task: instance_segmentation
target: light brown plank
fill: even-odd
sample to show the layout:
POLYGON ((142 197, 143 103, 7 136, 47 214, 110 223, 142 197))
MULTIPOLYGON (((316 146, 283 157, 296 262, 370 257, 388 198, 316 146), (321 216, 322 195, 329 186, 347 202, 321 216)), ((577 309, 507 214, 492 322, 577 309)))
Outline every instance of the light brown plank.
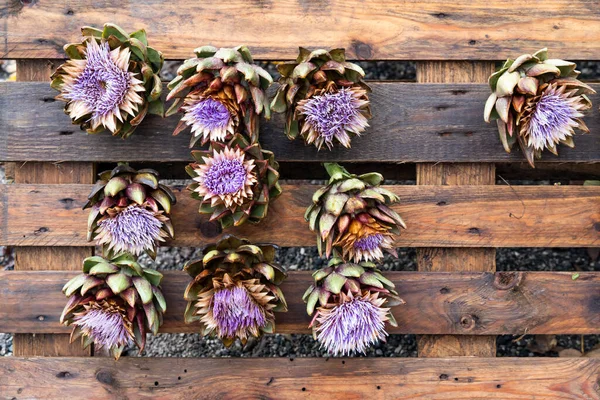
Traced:
MULTIPOLYGON (((314 146, 307 146, 300 140, 290 141, 283 133, 283 118, 279 114, 261 124, 261 142, 264 148, 273 151, 278 161, 297 162, 347 161, 352 162, 512 162, 525 161, 518 148, 508 155, 499 141, 496 124, 488 124, 483 121, 483 108, 490 91, 488 84, 448 83, 423 83, 373 82, 372 105, 374 116, 366 133, 353 141, 351 150, 337 147, 332 151, 325 150, 317 152, 314 146)), ((173 138, 172 133, 179 119, 176 115, 165 119, 148 115, 133 136, 125 140, 114 138, 108 132, 92 135, 84 134, 63 112, 64 103, 53 100, 56 93, 47 82, 25 83, 0 83, 0 146, 0 161, 94 161, 98 162, 127 161, 181 162, 190 160, 189 147, 189 130, 173 138)), ((544 154, 544 164, 571 162, 600 162, 600 110, 594 106, 586 115, 585 121, 592 133, 575 137, 576 149, 560 146, 558 157, 548 153, 544 154)), ((592 84, 599 93, 590 97, 594 104, 600 104, 600 84, 592 84)))
MULTIPOLYGON (((600 243, 600 187, 586 186, 453 186, 398 186, 386 186, 400 196, 400 203, 394 206, 407 222, 408 229, 403 231, 396 243, 397 247, 594 247, 600 243)), ((89 185, 15 185, 0 185, 0 198, 5 205, 5 211, 0 217, 0 245, 27 246, 87 246, 86 231, 88 210, 81 210, 90 189, 89 185)), ((283 185, 283 195, 270 206, 268 217, 257 226, 248 224, 226 232, 246 237, 256 242, 271 242, 284 246, 314 246, 314 238, 303 218, 303 214, 317 185, 283 185)), ((221 233, 218 226, 197 213, 198 201, 191 199, 185 188, 175 188, 178 199, 172 215, 177 238, 167 246, 201 246, 215 241, 221 233)))
MULTIPOLYGON (((417 250, 417 266, 420 271, 484 271, 489 272, 495 270, 495 249, 489 248, 468 249, 464 248, 422 248, 417 250)), ((417 185, 494 185, 496 176, 495 165, 490 163, 471 163, 455 164, 438 163, 434 164, 416 164, 417 185)), ((464 336, 466 337, 424 335, 417 338, 418 353, 420 357, 476 356, 485 357, 492 357, 496 355, 496 338, 492 336, 464 336)), ((462 83, 485 82, 490 73, 494 71, 494 63, 486 62, 422 62, 417 64, 417 81, 421 83, 462 83)), ((467 324, 473 320, 467 318, 467 324)))
POLYGON ((80 38, 79 27, 83 25, 100 26, 109 20, 130 31, 145 28, 148 32, 151 45, 163 51, 167 58, 188 58, 195 47, 208 44, 231 47, 243 43, 248 44, 257 59, 290 59, 296 57, 298 45, 320 47, 346 47, 350 57, 363 59, 464 60, 496 60, 531 52, 546 46, 552 49, 554 56, 573 59, 597 59, 600 51, 600 10, 596 2, 587 0, 548 0, 529 5, 497 0, 419 1, 339 0, 312 2, 285 0, 273 2, 241 0, 223 1, 209 0, 199 3, 177 0, 166 3, 139 1, 130 4, 114 1, 99 2, 92 9, 86 3, 76 2, 65 3, 57 0, 20 2, 16 0, 7 0, 2 10, 3 40, 0 56, 4 58, 63 58, 62 45, 80 38))
MULTIPOLYGON (((68 162, 60 165, 35 162, 14 165, 11 169, 16 183, 43 183, 52 184, 75 183, 94 183, 94 165, 76 162, 68 162)), ((69 269, 80 263, 82 259, 93 254, 93 247, 70 247, 58 248, 36 247, 16 248, 15 255, 15 270, 69 269)), ((40 335, 18 334, 13 337, 13 352, 15 356, 89 356, 91 352, 91 347, 86 350, 70 345, 68 335, 40 335)), ((25 81, 48 80, 56 66, 52 61, 44 60, 20 60, 17 65, 17 80, 25 81)), ((27 103, 20 101, 21 106, 27 103)))
MULTIPOLYGON (((598 310, 600 298, 600 273, 581 272, 575 281, 569 272, 500 272, 496 273, 466 272, 387 272, 387 276, 393 281, 406 304, 392 309, 399 324, 397 328, 389 327, 389 333, 412 334, 494 335, 501 334, 600 334, 600 314, 598 310)), ((67 300, 61 292, 62 286, 77 273, 70 271, 0 271, 0 332, 61 333, 70 331, 57 322, 67 300)), ((301 297, 312 281, 310 272, 291 272, 282 286, 290 311, 276 314, 277 333, 310 333, 308 327, 310 320, 301 297)), ((183 271, 164 271, 163 289, 168 306, 161 332, 181 333, 198 332, 198 325, 185 325, 183 318, 186 303, 182 295, 191 278, 183 271)), ((63 267, 79 268, 80 262, 63 267)), ((482 264, 479 269, 490 268, 482 264)))
POLYGON ((390 399, 539 399, 600 399, 597 382, 600 377, 600 359, 552 358, 480 358, 420 359, 313 358, 205 359, 183 358, 124 358, 116 362, 110 359, 68 358, 26 358, 8 357, 0 367, 0 391, 9 396, 24 397, 105 399, 109 397, 115 398, 226 399, 303 399, 326 398, 360 399, 367 398, 390 399))

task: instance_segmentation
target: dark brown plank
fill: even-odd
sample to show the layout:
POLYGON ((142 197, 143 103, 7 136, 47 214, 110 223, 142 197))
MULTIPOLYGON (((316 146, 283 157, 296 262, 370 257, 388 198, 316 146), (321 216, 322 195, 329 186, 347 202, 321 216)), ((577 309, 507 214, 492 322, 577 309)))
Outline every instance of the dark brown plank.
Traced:
MULTIPOLYGON (((353 140, 353 148, 316 151, 315 146, 305 146, 301 140, 289 141, 283 133, 283 119, 276 115, 271 122, 264 123, 261 138, 264 147, 273 151, 279 161, 296 161, 401 162, 504 162, 525 160, 518 149, 509 154, 504 151, 499 141, 495 124, 486 124, 482 119, 484 103, 490 91, 486 84, 445 84, 373 83, 372 97, 374 117, 366 134, 353 140)), ((169 162, 190 160, 188 145, 190 135, 187 131, 174 138, 171 134, 179 119, 175 116, 167 119, 148 116, 133 136, 126 140, 114 138, 107 134, 86 135, 63 114, 63 103, 53 100, 56 93, 48 84, 41 83, 0 83, 0 109, 4 110, 0 116, 0 161, 146 161, 169 162)), ((559 158, 547 153, 543 159, 549 163, 568 162, 600 162, 600 111, 595 106, 585 119, 592 134, 576 136, 576 149, 561 147, 559 158)), ((600 95, 593 95, 592 100, 596 104, 600 103, 600 95)), ((600 84, 593 84, 595 88, 600 92, 600 84)))
POLYGON ((9 397, 80 398, 92 399, 153 397, 175 399, 201 398, 206 399, 303 399, 326 398, 361 399, 366 398, 397 399, 401 398, 452 399, 565 399, 570 398, 599 399, 597 382, 600 377, 600 360, 587 358, 516 358, 378 359, 356 358, 295 358, 206 359, 182 358, 124 358, 116 362, 110 359, 68 358, 27 358, 7 357, 0 368, 0 391, 9 397))
MULTIPOLYGON (((387 272, 387 276, 393 281, 406 304, 392 309, 399 324, 398 328, 390 328, 389 333, 414 334, 490 335, 507 334, 600 334, 600 272, 581 272, 576 280, 570 272, 387 272)), ((38 271, 34 272, 4 271, 0 273, 0 294, 2 301, 0 312, 0 332, 63 333, 70 330, 58 324, 59 316, 67 300, 61 292, 62 286, 76 273, 72 271, 38 271)), ((288 313, 277 313, 277 333, 310 333, 308 327, 310 320, 300 297, 313 280, 309 272, 292 272, 282 286, 289 307, 288 313)), ((186 303, 182 295, 191 278, 183 271, 164 271, 163 290, 169 306, 161 332, 198 332, 198 325, 184 325, 183 318, 186 303)), ((63 266, 80 268, 78 263, 63 266)))
MULTIPOLYGON (((417 266, 419 271, 480 271, 491 272, 495 271, 495 248, 418 248, 417 253, 417 266)), ((495 163, 463 163, 459 164, 437 163, 422 163, 416 165, 416 185, 494 185, 496 178, 495 163)), ((492 336, 479 336, 423 335, 417 337, 418 357, 441 357, 464 356, 494 357, 496 353, 496 338, 492 336)), ((444 62, 433 61, 416 63, 417 81, 421 83, 466 83, 485 82, 495 66, 493 62, 444 62)))
MULTIPOLYGON (((401 202, 393 207, 402 215, 408 226, 396 242, 397 247, 596 247, 600 242, 600 187, 586 186, 422 186, 396 186, 387 187, 399 195, 401 202)), ((87 210, 81 210, 90 189, 89 185, 19 185, 0 185, 0 197, 5 204, 5 211, 0 217, 0 245, 27 246, 86 246, 87 210)), ((314 246, 314 238, 303 218, 303 214, 317 185, 283 185, 283 195, 270 206, 268 217, 258 227, 248 224, 226 232, 246 237, 256 242, 271 242, 284 246, 314 246)), ((191 199, 184 188, 176 188, 178 199, 172 217, 177 238, 169 246, 202 246, 215 241, 220 233, 216 225, 197 213, 198 201, 191 199)))
MULTIPOLYGON (((13 172, 14 183, 45 183, 49 184, 80 183, 88 184, 94 182, 95 175, 93 163, 69 162, 58 164, 34 162, 13 166, 13 172)), ((74 268, 84 258, 93 255, 93 247, 63 247, 59 248, 39 247, 24 247, 15 250, 15 270, 34 270, 74 268)), ((91 356, 92 347, 85 349, 69 345, 69 335, 46 335, 16 334, 13 338, 13 352, 15 356, 91 356)), ((17 80, 26 81, 45 80, 49 78, 56 65, 47 60, 20 60, 17 64, 17 80)))
POLYGON ((293 0, 270 2, 239 0, 226 1, 209 0, 198 3, 176 0, 164 4, 151 1, 137 1, 134 7, 124 7, 122 2, 112 1, 99 2, 92 9, 85 3, 73 2, 67 4, 59 0, 35 1, 4 0, 1 15, 3 29, 2 58, 55 58, 63 56, 62 45, 80 38, 78 28, 83 25, 100 26, 107 21, 112 21, 129 30, 144 28, 149 32, 151 45, 163 51, 168 58, 187 58, 195 47, 207 44, 230 47, 243 43, 249 45, 256 57, 262 59, 290 59, 296 56, 297 46, 346 47, 351 57, 363 59, 455 60, 502 59, 548 46, 557 56, 574 59, 597 59, 600 51, 600 12, 596 2, 587 0, 548 0, 525 7, 520 3, 513 4, 498 0, 418 1, 341 0, 320 2, 316 4, 293 0))

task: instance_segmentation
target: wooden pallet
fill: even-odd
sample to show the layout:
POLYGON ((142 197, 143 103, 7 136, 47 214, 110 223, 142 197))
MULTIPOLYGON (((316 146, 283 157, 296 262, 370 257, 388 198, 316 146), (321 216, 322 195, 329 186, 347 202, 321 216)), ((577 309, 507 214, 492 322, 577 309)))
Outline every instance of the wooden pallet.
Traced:
MULTIPOLYGON (((0 272, 0 332, 14 333, 14 356, 0 359, 0 398, 135 398, 155 396, 174 398, 399 398, 600 399, 600 363, 593 359, 495 358, 495 335, 503 334, 600 334, 600 273, 542 272, 495 272, 495 247, 600 247, 600 188, 574 185, 552 186, 495 185, 497 178, 565 180, 600 176, 600 95, 591 96, 595 106, 585 120, 593 134, 576 137, 576 149, 560 148, 559 158, 547 154, 534 171, 524 166, 519 150, 507 155, 497 139, 496 127, 482 122, 483 105, 489 91, 485 81, 496 61, 548 46, 553 57, 577 60, 600 60, 600 6, 593 0, 549 0, 533 3, 492 0, 425 1, 377 0, 283 1, 271 2, 245 0, 189 2, 184 0, 93 3, 80 2, 4 0, 0 7, 2 58, 18 58, 18 82, 0 84, 0 161, 4 161, 13 183, 0 186, 0 245, 16 247, 16 270, 0 272), (417 248, 418 271, 389 273, 407 304, 393 310, 400 325, 389 332, 417 334, 420 359, 343 358, 275 359, 107 359, 68 344, 68 330, 57 322, 65 300, 60 289, 93 250, 85 239, 87 213, 81 210, 99 163, 130 161, 157 168, 168 177, 184 177, 183 165, 190 160, 187 135, 170 136, 177 120, 148 117, 132 137, 123 141, 106 134, 86 135, 70 124, 47 81, 50 73, 59 64, 64 43, 78 40, 80 25, 100 26, 109 20, 129 30, 146 28, 152 45, 171 59, 186 59, 198 45, 232 46, 247 43, 258 60, 283 60, 295 57, 297 47, 345 47, 351 59, 417 60, 417 82, 372 82, 373 121, 367 134, 353 141, 353 148, 322 151, 285 139, 280 116, 262 125, 261 142, 282 162, 282 179, 323 179, 320 161, 345 161, 350 171, 380 170, 389 178, 416 181, 417 185, 391 185, 402 200, 396 207, 409 225, 395 245, 417 248)), ((315 242, 302 217, 315 185, 290 181, 262 224, 229 231, 256 241, 269 241, 284 246, 310 246, 315 242)), ((174 188, 179 199, 173 214, 177 239, 165 245, 198 247, 216 240, 223 232, 196 212, 198 204, 181 188, 174 188)), ((300 296, 310 281, 310 274, 298 271, 283 284, 290 311, 276 316, 279 333, 308 333, 308 319, 300 296)), ((183 289, 188 280, 184 272, 167 272, 163 283, 169 306, 161 332, 194 332, 196 327, 183 324, 183 289)))

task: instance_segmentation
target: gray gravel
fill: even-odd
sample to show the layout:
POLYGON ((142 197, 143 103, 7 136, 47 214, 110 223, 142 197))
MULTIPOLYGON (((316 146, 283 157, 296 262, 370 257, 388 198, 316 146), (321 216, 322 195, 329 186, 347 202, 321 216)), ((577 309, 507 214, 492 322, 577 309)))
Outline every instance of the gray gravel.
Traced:
MULTIPOLYGON (((238 342, 227 350, 218 340, 203 338, 196 334, 162 334, 155 337, 149 337, 148 346, 142 356, 207 357, 223 356, 240 357, 258 356, 271 357, 305 357, 326 355, 309 335, 268 335, 258 341, 249 342, 244 349, 238 342)), ((515 270, 524 271, 598 271, 598 262, 591 259, 584 249, 537 249, 497 249, 497 268, 501 271, 515 270)), ((556 356, 565 349, 581 349, 581 335, 558 335, 555 341, 544 337, 526 336, 517 338, 505 335, 498 337, 498 356, 556 356)), ((367 79, 412 81, 416 80, 415 63, 401 62, 359 62, 366 72, 367 79)), ((321 267, 324 261, 317 256, 315 248, 281 248, 277 259, 289 270, 311 270, 321 267)), ((414 335, 391 335, 386 342, 371 349, 367 355, 377 357, 416 357, 416 343, 414 335)), ((166 248, 160 250, 155 265, 160 269, 180 269, 187 260, 199 254, 199 250, 188 248, 166 248)), ((383 270, 416 270, 415 249, 399 249, 399 259, 386 257, 383 270)), ((600 62, 579 62, 582 79, 600 79, 600 62)), ((6 248, 0 247, 0 267, 11 270, 14 265, 13 253, 6 248)), ((12 355, 12 335, 0 333, 0 356, 12 355)), ((4 80, 14 74, 14 61, 0 61, 0 80, 4 80)), ((600 335, 585 335, 584 340, 584 351, 590 351, 600 343, 600 335)), ((167 62, 162 75, 165 80, 172 79, 179 62, 167 62)), ((265 63, 265 67, 276 77, 277 73, 272 63, 265 63)), ((140 260, 146 265, 155 264, 145 256, 140 260)), ((4 180, 4 170, 0 164, 0 181, 4 180)), ((136 355, 131 350, 127 355, 136 355)))

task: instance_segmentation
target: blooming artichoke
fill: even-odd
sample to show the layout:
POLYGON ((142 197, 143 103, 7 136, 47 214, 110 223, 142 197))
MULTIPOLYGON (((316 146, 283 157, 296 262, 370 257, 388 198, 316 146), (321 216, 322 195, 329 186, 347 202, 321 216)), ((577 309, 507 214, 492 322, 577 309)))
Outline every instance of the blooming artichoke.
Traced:
POLYGON ((146 332, 150 331, 156 335, 163 321, 163 314, 166 310, 166 303, 160 287, 163 275, 155 270, 141 267, 131 254, 121 254, 113 258, 107 259, 99 256, 87 257, 83 263, 83 273, 72 278, 62 289, 68 300, 59 321, 66 326, 74 325, 71 335, 71 343, 81 336, 84 349, 93 343, 100 348, 107 348, 115 359, 119 358, 125 346, 132 341, 136 344, 140 352, 145 348, 146 332))
POLYGON ((404 303, 395 290, 392 282, 383 276, 373 263, 367 262, 357 263, 345 263, 340 257, 333 257, 329 262, 327 267, 318 270, 313 273, 314 282, 303 295, 303 301, 307 303, 307 313, 313 317, 310 325, 313 329, 313 335, 327 351, 335 355, 348 355, 353 352, 364 353, 368 346, 386 338, 385 322, 397 327, 396 321, 389 308, 404 303))
POLYGON ((192 155, 196 162, 187 166, 186 170, 195 182, 188 186, 192 193, 192 197, 202 202, 199 209, 200 214, 211 214, 210 221, 219 220, 223 228, 242 225, 247 220, 252 223, 259 223, 267 214, 269 202, 281 194, 281 188, 278 182, 279 176, 277 163, 272 152, 262 149, 259 143, 250 144, 246 137, 238 133, 227 143, 211 142, 211 146, 207 151, 193 150, 192 155))
POLYGON ((576 63, 557 59, 548 59, 546 48, 535 53, 522 55, 515 60, 509 59, 505 62, 501 69, 490 76, 489 82, 492 92, 485 105, 484 118, 487 123, 496 118, 500 139, 506 151, 510 152, 513 145, 517 142, 530 165, 534 167, 534 160, 541 158, 542 152, 545 148, 557 156, 557 145, 561 143, 574 148, 573 136, 575 127, 588 134, 589 130, 582 119, 584 111, 591 108, 591 102, 586 94, 596 93, 592 88, 576 78, 580 72, 576 70, 576 63))
POLYGON ((322 49, 311 51, 301 48, 296 61, 279 64, 277 68, 281 75, 279 81, 280 85, 271 104, 271 109, 276 112, 286 112, 285 132, 289 139, 294 139, 300 134, 307 144, 314 144, 319 150, 324 143, 331 150, 336 140, 346 148, 351 147, 351 136, 361 134, 368 125, 371 114, 368 95, 370 88, 362 80, 364 72, 360 66, 346 61, 344 48, 327 51, 322 49))
POLYGON ((150 257, 155 258, 158 243, 174 236, 173 226, 170 218, 171 206, 176 203, 176 198, 168 187, 158 183, 158 173, 151 169, 144 169, 137 171, 126 164, 120 164, 111 171, 106 171, 99 174, 99 179, 93 187, 84 209, 92 207, 88 219, 88 241, 94 240, 103 247, 107 255, 125 252, 131 253, 136 256, 145 251, 150 257))
POLYGON ((351 260, 355 262, 377 260, 383 258, 383 250, 397 256, 396 252, 393 246, 394 236, 400 234, 400 228, 406 228, 405 224, 401 217, 394 211, 389 206, 399 200, 396 195, 380 186, 384 178, 380 173, 369 173, 358 176, 351 174, 338 164, 332 163, 325 163, 325 167, 331 177, 328 184, 315 192, 312 199, 314 203, 306 210, 305 218, 309 223, 310 230, 317 232, 317 244, 320 255, 325 249, 325 255, 329 257, 333 248, 339 248, 343 260, 351 260))
POLYGON ((66 102, 65 111, 71 118, 74 124, 78 124, 89 133, 97 133, 107 129, 113 134, 126 138, 130 136, 148 113, 163 115, 163 105, 160 98, 162 86, 159 74, 163 64, 163 54, 149 46, 144 29, 129 34, 116 25, 107 23, 101 30, 91 27, 82 27, 83 42, 64 45, 64 50, 70 59, 58 67, 52 76, 51 86, 61 92, 56 98, 66 102))
POLYGON ((204 144, 209 141, 228 141, 237 131, 246 134, 252 144, 258 140, 259 128, 259 115, 264 114, 266 118, 270 119, 270 109, 267 97, 265 92, 272 82, 272 78, 268 72, 254 63, 249 49, 245 46, 218 49, 211 46, 203 46, 194 50, 196 57, 186 60, 177 72, 177 77, 168 84, 170 91, 166 100, 176 99, 166 114, 170 115, 178 111, 184 114, 174 132, 174 136, 191 125, 192 136, 190 148, 199 140, 204 144))
POLYGON ((185 313, 185 323, 200 321, 204 327, 203 335, 214 335, 220 338, 226 346, 230 346, 238 337, 244 345, 249 337, 258 337, 264 333, 273 333, 275 329, 275 317, 273 312, 287 312, 287 305, 279 285, 286 277, 285 271, 274 262, 276 247, 268 244, 254 245, 246 240, 227 235, 217 243, 208 246, 204 249, 202 259, 191 260, 183 268, 193 279, 187 287, 184 296, 188 303, 185 313))

